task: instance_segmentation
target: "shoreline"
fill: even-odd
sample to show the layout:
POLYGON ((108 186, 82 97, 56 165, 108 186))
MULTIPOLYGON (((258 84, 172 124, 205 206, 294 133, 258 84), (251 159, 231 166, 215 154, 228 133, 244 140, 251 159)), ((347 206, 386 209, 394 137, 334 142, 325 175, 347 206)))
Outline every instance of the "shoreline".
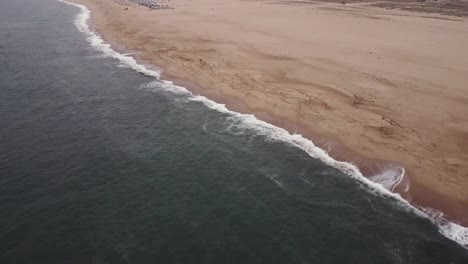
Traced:
MULTIPOLYGON (((331 134, 327 134, 313 130, 309 126, 305 126, 295 120, 285 119, 273 115, 260 109, 252 109, 241 98, 224 94, 222 90, 199 88, 205 86, 196 84, 194 81, 183 81, 187 78, 181 78, 177 77, 169 71, 162 72, 162 78, 168 80, 173 80, 175 84, 183 86, 192 91, 207 97, 219 103, 223 103, 231 110, 242 113, 252 113, 260 119, 279 127, 284 128, 291 133, 297 132, 312 140, 318 146, 324 149, 331 143, 333 146, 329 154, 337 160, 350 162, 358 166, 365 176, 369 176, 380 170, 382 166, 387 166, 398 163, 381 159, 372 159, 355 151, 343 144, 341 140, 331 134)), ((410 193, 405 193, 404 187, 396 190, 404 198, 408 200, 414 205, 434 208, 443 212, 447 215, 450 220, 454 220, 465 226, 468 222, 468 213, 463 203, 457 203, 457 200, 446 197, 417 183, 412 182, 412 177, 404 177, 405 183, 408 179, 411 183, 410 193)), ((106 37, 106 32, 98 29, 106 40, 116 41, 114 39, 106 37)), ((151 63, 153 63, 150 57, 149 61, 143 54, 142 59, 151 63)), ((97 7, 91 7, 94 16, 97 7)), ((406 175, 412 175, 413 173, 410 169, 406 175)))
MULTIPOLYGON (((300 125, 289 120, 276 118, 265 112, 257 112, 252 110, 239 98, 230 98, 220 94, 207 92, 197 85, 170 75, 164 72, 164 68, 162 68, 161 79, 173 82, 176 86, 181 86, 193 93, 203 96, 220 104, 224 104, 229 110, 243 114, 253 114, 257 118, 268 123, 286 130, 291 134, 299 134, 312 141, 318 147, 326 151, 329 156, 337 161, 350 163, 358 167, 360 172, 367 178, 384 173, 390 169, 405 169, 402 165, 395 161, 382 160, 365 156, 358 153, 349 148, 332 135, 325 135, 306 127, 300 125)), ((410 174, 411 172, 405 171, 399 181, 388 190, 399 195, 413 206, 417 208, 425 208, 434 209, 443 213, 445 219, 467 227, 468 222, 457 222, 461 219, 465 220, 467 216, 464 206, 449 198, 441 196, 429 189, 412 184, 410 174)))

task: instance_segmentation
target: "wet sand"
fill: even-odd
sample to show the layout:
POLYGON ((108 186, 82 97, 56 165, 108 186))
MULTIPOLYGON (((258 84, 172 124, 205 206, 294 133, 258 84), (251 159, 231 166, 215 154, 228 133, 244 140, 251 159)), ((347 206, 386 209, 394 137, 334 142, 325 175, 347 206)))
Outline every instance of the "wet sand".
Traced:
POLYGON ((173 0, 164 4, 174 9, 154 10, 125 1, 105 0, 77 0, 91 8, 96 29, 106 40, 115 42, 139 53, 140 58, 164 69, 164 76, 216 101, 226 103, 230 109, 246 113, 253 113, 261 119, 306 136, 325 149, 329 149, 332 157, 356 163, 367 176, 400 164, 405 167, 408 176, 396 190, 411 203, 440 210, 459 223, 468 226, 468 51, 468 23, 464 18, 408 12, 371 7, 361 3, 344 5, 328 3, 299 4, 293 1, 173 0))

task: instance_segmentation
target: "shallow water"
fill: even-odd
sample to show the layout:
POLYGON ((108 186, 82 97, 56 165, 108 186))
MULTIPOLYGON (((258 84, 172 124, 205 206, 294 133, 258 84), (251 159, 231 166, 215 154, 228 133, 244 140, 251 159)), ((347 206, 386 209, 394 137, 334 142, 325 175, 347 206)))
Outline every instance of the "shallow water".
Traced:
POLYGON ((92 48, 74 24, 77 8, 52 0, 37 1, 31 0, 2 1, 0 5, 0 195, 0 263, 468 263, 468 251, 441 234, 436 226, 391 198, 375 195, 367 186, 314 158, 301 149, 263 133, 232 115, 215 111, 183 92, 175 93, 164 83, 142 74, 92 48))

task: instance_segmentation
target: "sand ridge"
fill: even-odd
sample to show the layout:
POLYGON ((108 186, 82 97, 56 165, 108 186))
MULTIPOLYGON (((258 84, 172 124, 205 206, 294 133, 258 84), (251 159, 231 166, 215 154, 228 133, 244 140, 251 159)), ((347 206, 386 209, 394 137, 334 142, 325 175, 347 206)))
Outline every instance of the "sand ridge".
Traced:
POLYGON ((335 150, 335 157, 366 164, 362 156, 402 163, 410 174, 411 188, 406 198, 418 204, 442 210, 464 224, 468 224, 468 54, 468 22, 463 18, 380 9, 358 4, 315 3, 306 5, 292 1, 191 0, 172 0, 165 3, 174 9, 154 10, 130 3, 124 7, 115 0, 80 0, 92 8, 94 25, 106 40, 117 42, 132 50, 140 51, 141 58, 165 69, 166 76, 190 82, 201 88, 197 91, 213 99, 223 100, 232 108, 247 111, 229 98, 241 100, 248 110, 268 119, 283 120, 290 131, 298 131, 320 143, 327 144, 331 138, 337 139, 336 150, 342 144, 360 155, 335 150))

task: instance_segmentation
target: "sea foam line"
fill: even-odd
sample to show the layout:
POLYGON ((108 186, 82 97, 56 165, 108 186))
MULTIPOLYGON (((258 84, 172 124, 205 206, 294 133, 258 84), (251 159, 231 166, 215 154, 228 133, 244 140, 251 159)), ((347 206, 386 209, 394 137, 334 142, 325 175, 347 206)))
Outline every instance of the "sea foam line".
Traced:
MULTIPOLYGON (((374 182, 363 176, 358 167, 351 163, 338 161, 329 156, 326 151, 318 147, 310 140, 298 134, 291 134, 283 128, 277 127, 264 121, 257 119, 253 114, 243 114, 229 110, 224 104, 217 103, 203 96, 193 94, 185 88, 180 86, 174 85, 173 82, 160 79, 160 72, 149 69, 143 65, 138 63, 130 54, 121 54, 112 49, 111 45, 104 42, 101 36, 91 30, 88 24, 90 18, 91 12, 86 6, 64 0, 57 0, 79 8, 81 12, 76 17, 74 23, 78 30, 87 36, 87 41, 97 50, 102 52, 108 56, 114 58, 127 65, 132 69, 143 74, 161 81, 164 89, 179 94, 186 94, 190 101, 194 101, 201 102, 209 108, 229 115, 239 120, 242 124, 248 128, 254 129, 259 134, 264 136, 268 139, 275 141, 279 141, 303 150, 312 157, 320 160, 326 164, 335 168, 355 179, 367 187, 374 194, 394 199, 398 204, 420 216, 428 219, 436 225, 437 225, 441 234, 468 249, 468 228, 449 221, 445 219, 443 213, 433 209, 427 208, 416 208, 398 194, 394 193, 387 189, 381 184, 374 182)), ((400 183, 405 175, 405 169, 400 167, 401 173, 393 183, 400 183)), ((392 190, 395 185, 388 188, 392 190)))

